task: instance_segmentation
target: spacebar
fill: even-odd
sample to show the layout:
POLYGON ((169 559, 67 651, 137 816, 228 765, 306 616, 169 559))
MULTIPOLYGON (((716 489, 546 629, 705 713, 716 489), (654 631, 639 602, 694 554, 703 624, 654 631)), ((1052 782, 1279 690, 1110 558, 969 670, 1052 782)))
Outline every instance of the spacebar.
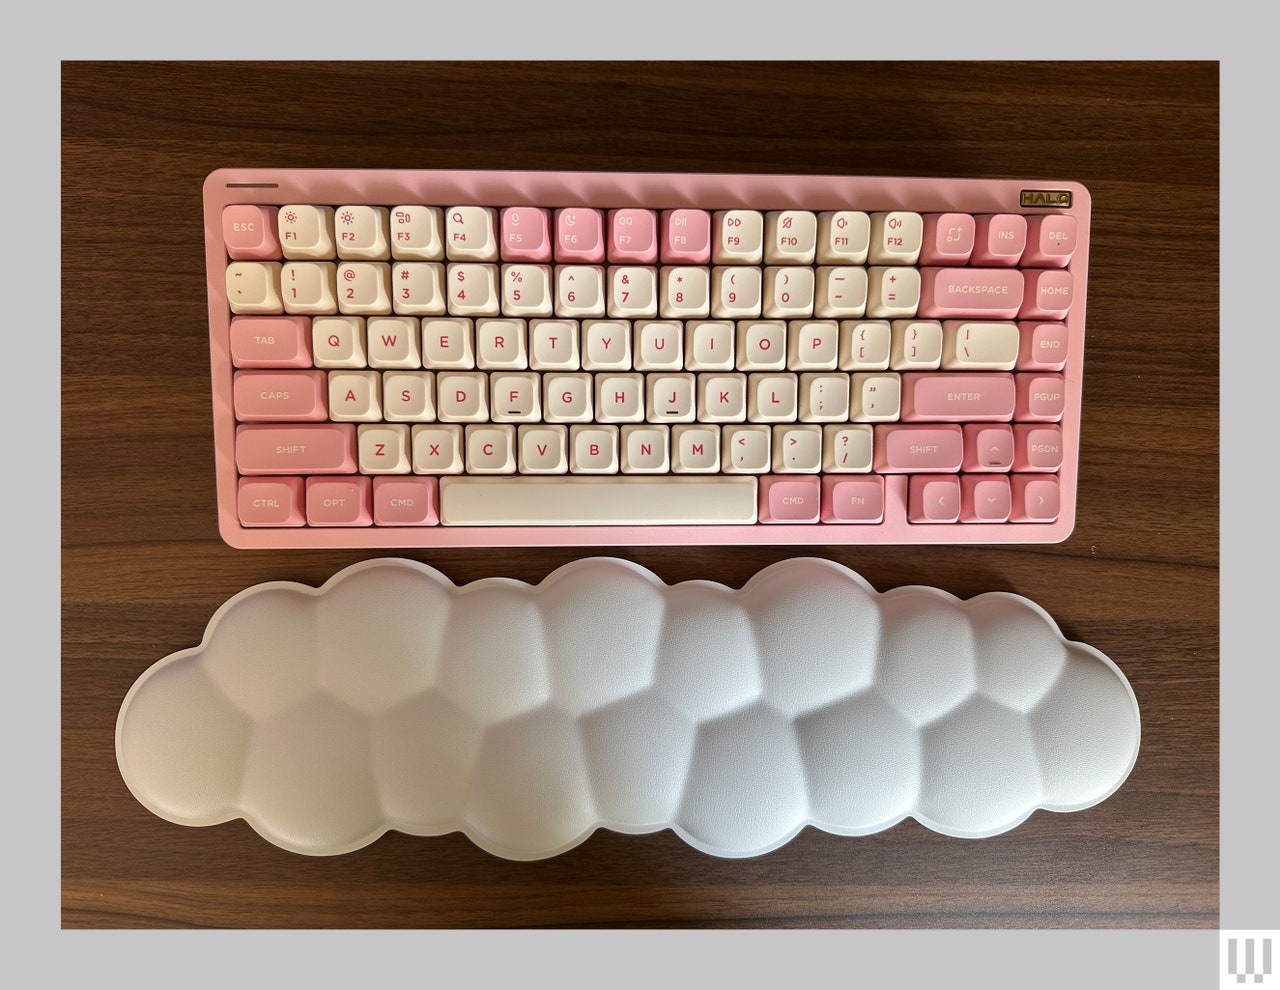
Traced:
POLYGON ((467 477, 449 476, 440 478, 440 520, 443 525, 540 525, 753 524, 757 517, 757 485, 755 477, 713 475, 692 477, 615 475, 611 476, 467 477))

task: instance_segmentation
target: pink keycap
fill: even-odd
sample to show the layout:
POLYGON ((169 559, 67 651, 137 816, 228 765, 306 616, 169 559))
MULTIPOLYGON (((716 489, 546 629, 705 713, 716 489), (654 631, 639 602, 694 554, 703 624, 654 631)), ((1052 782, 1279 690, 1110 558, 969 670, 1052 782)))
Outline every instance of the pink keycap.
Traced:
POLYGON ((356 468, 357 438, 355 425, 351 423, 312 423, 285 427, 259 424, 241 425, 236 430, 236 463, 240 473, 247 475, 280 474, 341 473, 353 472, 356 468))
POLYGON ((1011 505, 1010 522, 1051 522, 1057 519, 1060 511, 1060 490, 1058 478, 1054 475, 1014 474, 1011 478, 1011 505))
POLYGON ((997 268, 949 268, 925 267, 920 270, 920 302, 917 313, 920 317, 931 318, 985 316, 1003 319, 1011 319, 1018 315, 1024 296, 1024 279, 1021 271, 997 268))
POLYGON ((913 523, 954 523, 960 517, 961 496, 959 478, 954 476, 937 477, 923 476, 912 476, 909 481, 908 498, 908 520, 913 523))
POLYGON ((1063 376, 1053 374, 1044 374, 1024 373, 1015 375, 1017 394, 1017 406, 1015 418, 1020 421, 1056 422, 1061 420, 1065 409, 1065 392, 1063 376))
POLYGON ((1009 420, 1013 416, 1016 399, 1014 376, 1008 373, 906 373, 901 377, 901 421, 906 422, 960 422, 1009 420))
POLYGON ((1075 216, 1050 214, 1028 218, 1027 246, 1020 263, 1025 267, 1065 267, 1071 259, 1077 246, 1077 227, 1075 216))
POLYGON ((709 212, 692 209, 674 209, 663 211, 661 219, 660 257, 663 262, 672 263, 706 264, 710 260, 711 246, 711 218, 709 212))
POLYGON ((920 425, 886 425, 874 426, 873 447, 873 461, 875 470, 882 473, 957 473, 961 467, 963 456, 963 432, 959 425, 924 426, 920 425))
POLYGON ((819 480, 817 476, 794 476, 779 475, 761 477, 759 485, 759 520, 765 523, 816 523, 820 517, 821 499, 819 480))
POLYGON ((598 264, 605 260, 605 243, 602 211, 588 208, 564 208, 556 211, 554 223, 554 247, 555 259, 560 262, 598 264))
POLYGON ((278 211, 276 207, 240 204, 225 207, 222 214, 223 238, 228 256, 234 260, 259 260, 279 257, 280 253, 276 219, 278 211))
POLYGON ((964 439, 964 453, 963 470, 975 472, 1000 472, 1010 470, 1014 462, 1015 437, 1012 427, 1007 424, 968 424, 963 427, 964 439))
POLYGON ((1063 456, 1063 444, 1061 428, 1055 424, 1034 425, 1030 424, 1019 424, 1014 427, 1014 451, 1013 470, 1023 472, 1053 473, 1060 469, 1063 456))
POLYGON ((608 231, 607 254, 608 260, 613 263, 652 264, 658 260, 658 222, 656 212, 642 209, 617 209, 608 213, 608 231))
POLYGON ((975 243, 975 220, 971 215, 959 213, 924 214, 922 243, 919 261, 920 265, 963 265, 969 262, 975 243))
POLYGON ((1027 222, 1024 216, 1016 214, 990 214, 975 217, 975 235, 974 250, 968 262, 973 265, 1000 266, 1014 266, 1018 264, 1025 250, 1027 235, 1027 222))
POLYGON ((320 478, 308 478, 306 484, 306 507, 308 522, 314 526, 365 526, 373 524, 370 506, 371 479, 367 476, 354 476, 340 479, 320 478))
POLYGON ((383 476, 373 478, 373 518, 376 525, 403 526, 418 526, 435 525, 438 521, 438 483, 436 477, 415 477, 407 478, 383 476))
POLYGON ((264 370, 237 371, 233 380, 233 402, 236 418, 242 422, 301 422, 326 420, 328 379, 325 372, 316 370, 265 371, 264 370))
POLYGON ((884 514, 884 479, 877 476, 853 477, 834 475, 825 475, 822 480, 822 496, 821 517, 824 523, 880 523, 884 514))
POLYGON ((312 365, 309 318, 301 316, 238 316, 232 319, 230 326, 230 347, 233 365, 240 368, 304 368, 312 365))
POLYGON ((960 521, 965 523, 1004 522, 1009 519, 1011 508, 1011 485, 1007 476, 962 475, 961 480, 961 502, 960 521))
POLYGON ((1026 272, 1023 303, 1018 316, 1024 319, 1062 319, 1067 315, 1073 300, 1073 274, 1061 268, 1026 272))
POLYGON ((1024 322, 1019 324, 1020 346, 1016 368, 1021 371, 1058 371, 1064 367, 1068 352, 1068 331, 1063 323, 1024 322))
POLYGON ((502 210, 500 216, 500 250, 503 261, 520 261, 544 263, 552 260, 553 254, 549 211, 532 207, 510 207, 502 210))
POLYGON ((240 478, 237 495, 237 514, 242 525, 252 527, 275 526, 303 526, 306 522, 304 499, 304 483, 301 477, 282 477, 258 479, 240 478))

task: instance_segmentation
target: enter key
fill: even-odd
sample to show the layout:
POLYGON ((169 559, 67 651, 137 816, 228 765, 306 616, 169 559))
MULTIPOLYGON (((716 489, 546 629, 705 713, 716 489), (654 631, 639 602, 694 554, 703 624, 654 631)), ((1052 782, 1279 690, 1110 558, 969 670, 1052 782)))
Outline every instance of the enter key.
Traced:
POLYGON ((901 386, 902 422, 995 422, 1011 420, 1017 403, 1017 391, 1014 375, 1006 373, 907 373, 902 376, 901 386))

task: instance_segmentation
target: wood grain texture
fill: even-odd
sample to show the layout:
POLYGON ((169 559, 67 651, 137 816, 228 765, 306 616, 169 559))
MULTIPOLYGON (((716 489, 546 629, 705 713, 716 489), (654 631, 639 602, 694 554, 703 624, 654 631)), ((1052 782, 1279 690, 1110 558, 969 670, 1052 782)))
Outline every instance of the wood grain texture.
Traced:
MULTIPOLYGON (((556 927, 1035 928, 1216 928, 1218 923, 1218 69, 1215 63, 224 63, 64 63, 62 77, 62 923, 64 928, 463 928, 556 927), (156 659, 197 643, 212 612, 235 592, 270 579, 318 583, 368 554, 349 551, 236 551, 220 542, 215 521, 200 184, 222 166, 590 169, 1020 177, 1081 180, 1094 196, 1079 517, 1073 537, 1054 547, 805 549, 853 567, 879 589, 920 582, 965 597, 1000 589, 1041 603, 1066 633, 1112 656, 1132 683, 1143 714, 1143 747, 1128 783, 1100 806, 1070 815, 1039 812, 1008 834, 973 842, 942 837, 911 821, 869 838, 839 838, 809 828, 781 850, 753 860, 720 860, 694 851, 669 832, 635 838, 602 832, 556 859, 519 865, 485 854, 459 835, 430 839, 392 834, 348 856, 315 860, 277 850, 240 822, 204 829, 179 828, 150 814, 128 794, 114 762, 113 724, 127 688, 156 659)), ((670 581, 706 577, 737 587, 766 564, 795 555, 790 548, 610 548, 670 581)), ((588 550, 409 550, 459 583, 499 574, 534 582, 588 550)))

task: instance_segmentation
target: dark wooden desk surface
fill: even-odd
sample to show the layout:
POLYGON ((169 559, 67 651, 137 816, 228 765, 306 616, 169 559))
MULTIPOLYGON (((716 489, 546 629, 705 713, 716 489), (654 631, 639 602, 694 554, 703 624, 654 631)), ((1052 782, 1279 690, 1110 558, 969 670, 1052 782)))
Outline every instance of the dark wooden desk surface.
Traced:
MULTIPOLYGON (((65 63, 62 78, 62 923, 64 928, 463 928, 467 927, 1216 928, 1218 923, 1218 70, 1215 63, 961 64, 308 64, 65 63), (153 660, 197 643, 212 612, 238 590, 275 578, 315 583, 368 554, 340 551, 248 552, 225 547, 215 529, 200 184, 213 168, 229 165, 667 170, 1076 178, 1092 189, 1093 217, 1079 522, 1071 539, 1051 547, 971 549, 875 548, 826 552, 882 589, 920 582, 966 597, 993 589, 1017 592, 1045 606, 1069 637, 1094 645, 1119 663, 1135 689, 1144 718, 1141 756, 1124 788, 1099 806, 1074 814, 1039 813, 1006 835, 973 842, 942 837, 913 822, 856 840, 808 829, 779 851, 746 862, 706 857, 667 832, 634 838, 601 831, 566 855, 528 865, 482 853, 461 836, 414 838, 392 833, 356 854, 316 860, 279 851, 240 822, 204 829, 180 828, 151 815, 127 792, 114 762, 113 723, 126 690, 153 660)), ((788 548, 673 549, 611 548, 671 581, 708 577, 736 587, 765 565, 793 554, 788 548)), ((584 551, 554 550, 409 552, 461 583, 496 574, 535 582, 584 551)))

